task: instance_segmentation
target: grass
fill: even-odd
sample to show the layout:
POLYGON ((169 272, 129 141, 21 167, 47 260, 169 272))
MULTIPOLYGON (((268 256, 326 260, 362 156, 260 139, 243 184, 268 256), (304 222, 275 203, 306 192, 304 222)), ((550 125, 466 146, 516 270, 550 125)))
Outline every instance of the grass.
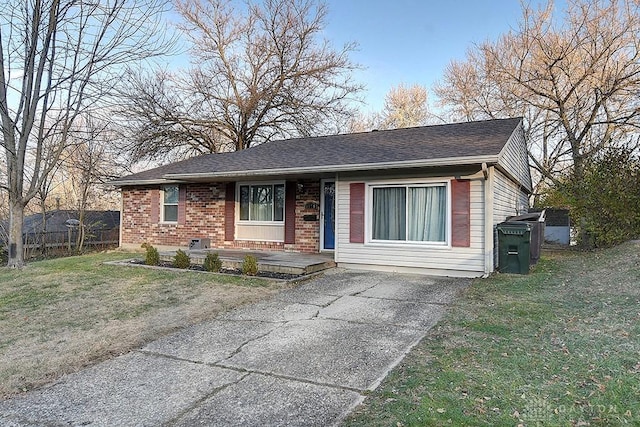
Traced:
POLYGON ((269 296, 281 285, 262 279, 225 276, 183 271, 175 272, 163 270, 104 265, 105 261, 131 258, 133 254, 112 252, 33 262, 20 271, 0 267, 0 399, 38 387, 62 375, 116 355, 124 353, 179 328, 211 318, 233 307, 269 296))
POLYGON ((346 421, 346 426, 585 426, 640 425, 640 243, 630 242, 615 248, 589 253, 570 253, 543 258, 529 276, 497 275, 488 279, 475 281, 449 310, 445 317, 346 421))

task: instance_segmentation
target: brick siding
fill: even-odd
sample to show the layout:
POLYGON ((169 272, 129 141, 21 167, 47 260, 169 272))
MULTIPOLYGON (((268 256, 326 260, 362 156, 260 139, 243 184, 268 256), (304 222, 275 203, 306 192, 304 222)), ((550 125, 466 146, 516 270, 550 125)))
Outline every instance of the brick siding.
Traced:
POLYGON ((185 217, 184 224, 167 224, 161 223, 152 218, 152 190, 159 190, 157 186, 122 187, 123 208, 122 223, 122 246, 135 246, 146 242, 156 246, 187 247, 191 238, 210 238, 212 248, 240 248, 256 250, 276 250, 296 252, 315 253, 319 251, 319 215, 320 185, 319 181, 306 180, 297 182, 303 186, 296 194, 296 231, 294 244, 285 244, 280 242, 242 241, 225 241, 225 183, 201 184, 186 184, 185 217), (304 215, 317 215, 318 221, 304 221, 304 215))

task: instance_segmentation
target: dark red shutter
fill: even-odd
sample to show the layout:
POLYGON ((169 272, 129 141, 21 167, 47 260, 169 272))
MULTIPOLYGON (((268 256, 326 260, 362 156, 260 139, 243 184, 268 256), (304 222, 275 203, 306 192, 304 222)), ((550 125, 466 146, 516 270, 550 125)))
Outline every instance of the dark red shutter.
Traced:
POLYGON ((178 212, 177 219, 179 225, 184 225, 186 221, 186 186, 182 185, 184 186, 179 186, 178 212))
POLYGON ((224 212, 225 220, 225 241, 233 241, 235 238, 235 183, 231 182, 226 185, 225 192, 225 208, 224 212))
POLYGON ((466 180, 451 180, 452 206, 452 246, 457 247, 470 247, 470 181, 466 180))
POLYGON ((365 187, 364 183, 352 183, 350 186, 350 243, 364 243, 365 230, 364 229, 365 187))
POLYGON ((297 185, 296 182, 286 182, 285 193, 285 212, 284 216, 285 224, 284 223, 285 231, 284 244, 295 244, 295 233, 296 229, 295 218, 296 196, 296 189, 297 185))
POLYGON ((160 219, 159 211, 160 201, 160 193, 159 189, 149 189, 150 195, 150 219, 151 223, 158 223, 160 219))

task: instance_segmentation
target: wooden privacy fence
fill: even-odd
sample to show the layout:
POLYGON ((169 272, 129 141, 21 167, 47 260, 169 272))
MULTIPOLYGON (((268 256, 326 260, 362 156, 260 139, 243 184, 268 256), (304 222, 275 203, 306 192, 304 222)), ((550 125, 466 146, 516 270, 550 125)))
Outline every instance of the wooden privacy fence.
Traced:
MULTIPOLYGON (((25 252, 33 253, 38 251, 51 249, 54 250, 75 249, 79 231, 76 229, 71 229, 67 231, 53 231, 33 233, 23 233, 23 240, 25 252)), ((89 229, 85 231, 83 247, 98 248, 96 249, 111 247, 119 244, 119 228, 113 228, 111 229, 89 229)))

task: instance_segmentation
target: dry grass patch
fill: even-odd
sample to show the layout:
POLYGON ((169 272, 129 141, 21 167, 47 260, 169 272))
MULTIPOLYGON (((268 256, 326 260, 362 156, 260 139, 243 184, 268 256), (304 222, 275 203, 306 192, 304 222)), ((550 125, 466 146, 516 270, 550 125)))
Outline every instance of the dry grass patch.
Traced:
POLYGON ((104 261, 131 258, 132 254, 114 252, 35 262, 18 271, 0 268, 0 399, 37 387, 62 375, 116 355, 121 354, 177 329, 209 319, 233 307, 268 297, 283 285, 262 279, 231 277, 184 271, 176 272, 160 270, 103 265, 104 261))

